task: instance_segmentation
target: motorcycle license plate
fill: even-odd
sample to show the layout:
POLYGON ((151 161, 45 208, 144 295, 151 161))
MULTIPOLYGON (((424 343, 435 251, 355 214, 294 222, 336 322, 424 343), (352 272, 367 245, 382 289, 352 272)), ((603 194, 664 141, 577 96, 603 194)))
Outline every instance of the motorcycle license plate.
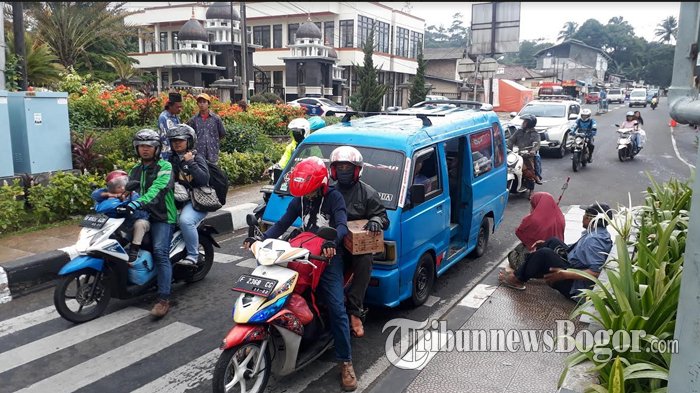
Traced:
POLYGON ((277 284, 278 280, 269 279, 250 275, 242 274, 237 280, 232 289, 234 291, 250 294, 267 298, 272 292, 277 284))
POLYGON ((92 229, 101 229, 109 218, 105 215, 99 214, 87 214, 81 222, 79 226, 92 229))

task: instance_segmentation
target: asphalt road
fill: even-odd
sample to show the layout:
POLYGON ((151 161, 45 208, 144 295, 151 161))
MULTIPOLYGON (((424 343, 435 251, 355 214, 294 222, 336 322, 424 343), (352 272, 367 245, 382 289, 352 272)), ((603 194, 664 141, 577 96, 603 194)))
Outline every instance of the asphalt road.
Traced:
MULTIPOLYGON (((214 266, 205 281, 191 285, 175 284, 173 292, 175 304, 170 313, 160 321, 154 321, 147 314, 153 299, 145 298, 129 301, 112 301, 107 315, 78 327, 58 317, 52 307, 52 290, 46 290, 22 297, 0 307, 0 392, 35 391, 126 392, 206 392, 211 391, 211 371, 219 353, 218 345, 232 324, 231 311, 236 294, 229 290, 233 279, 251 270, 252 255, 240 248, 245 233, 237 233, 222 241, 214 266)), ((641 109, 648 141, 642 152, 633 161, 621 162, 617 159, 615 123, 623 121, 627 106, 612 105, 609 113, 594 117, 599 124, 593 163, 573 174, 569 154, 562 159, 543 157, 544 184, 535 190, 551 192, 558 199, 563 183, 570 177, 569 185, 561 201, 562 206, 604 202, 612 206, 642 203, 644 191, 649 184, 648 173, 658 181, 665 181, 673 177, 684 179, 690 175, 689 167, 678 158, 676 151, 694 166, 694 131, 688 127, 681 132, 680 148, 675 149, 668 124, 669 119, 667 101, 663 98, 657 110, 641 109)), ((487 253, 479 259, 465 259, 437 280, 433 293, 426 305, 414 309, 407 306, 390 309, 373 308, 368 316, 365 339, 353 339, 353 357, 361 391, 380 380, 389 367, 383 350, 386 335, 381 333, 383 325, 392 318, 409 318, 417 321, 442 315, 499 263, 515 243, 514 229, 529 209, 528 200, 511 195, 503 224, 491 237, 487 253)), ((311 366, 282 380, 270 379, 268 392, 339 392, 338 373, 330 350, 311 366)))

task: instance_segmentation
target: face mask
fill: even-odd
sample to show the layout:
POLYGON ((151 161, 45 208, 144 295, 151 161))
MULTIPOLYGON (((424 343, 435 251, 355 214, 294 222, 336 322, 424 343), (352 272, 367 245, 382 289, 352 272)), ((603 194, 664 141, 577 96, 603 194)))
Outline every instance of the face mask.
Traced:
POLYGON ((343 186, 353 185, 354 181, 354 169, 349 169, 351 170, 337 170, 337 175, 338 183, 343 186))
POLYGON ((293 131, 292 135, 294 139, 297 143, 298 144, 302 142, 304 138, 303 134, 295 131, 293 131))

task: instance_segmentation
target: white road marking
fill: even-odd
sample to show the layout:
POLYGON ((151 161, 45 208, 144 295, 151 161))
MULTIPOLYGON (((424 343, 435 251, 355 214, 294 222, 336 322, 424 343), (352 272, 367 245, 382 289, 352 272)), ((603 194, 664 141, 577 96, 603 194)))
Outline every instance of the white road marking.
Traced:
POLYGON ((6 271, 0 266, 0 304, 8 302, 12 300, 12 297, 10 291, 6 271))
POLYGON ((236 264, 237 266, 242 267, 254 269, 257 267, 257 262, 254 258, 250 258, 236 264))
POLYGON ((194 360, 172 371, 132 392, 133 393, 183 393, 198 386, 202 383, 213 378, 212 371, 217 360, 222 351, 217 348, 194 360))
POLYGON ((213 261, 217 263, 223 263, 225 264, 238 261, 238 260, 242 259, 242 257, 234 255, 215 252, 213 261))
POLYGON ((670 126, 670 131, 672 144, 677 158, 690 168, 695 169, 696 167, 688 162, 684 159, 682 157, 679 152, 674 135, 674 128, 670 126))
POLYGON ((149 314, 148 311, 138 308, 130 307, 102 317, 96 320, 72 327, 63 331, 0 354, 0 374, 35 360, 54 353, 83 341, 87 340, 142 318, 149 314))
MULTIPOLYGON (((50 306, 6 320, 0 322, 0 337, 20 331, 28 328, 54 319, 60 317, 54 306, 50 306)), ((78 304, 75 300, 71 300, 69 306, 74 309, 78 304)))
POLYGON ((489 298, 498 287, 497 285, 491 285, 479 284, 466 295, 459 303, 460 306, 464 306, 477 309, 489 298))
POLYGON ((78 390, 150 356, 159 352, 165 348, 178 342, 202 330, 180 322, 175 322, 167 326, 152 332, 127 344, 121 346, 103 354, 41 381, 19 391, 23 393, 36 392, 68 393, 78 390))

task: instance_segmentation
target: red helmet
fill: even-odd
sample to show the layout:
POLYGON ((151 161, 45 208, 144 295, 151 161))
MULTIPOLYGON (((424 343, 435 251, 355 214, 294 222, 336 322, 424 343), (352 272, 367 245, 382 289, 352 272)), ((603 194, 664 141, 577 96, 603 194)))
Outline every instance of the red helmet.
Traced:
POLYGON ((291 194, 296 197, 302 197, 309 194, 322 187, 323 196, 328 192, 328 171, 322 159, 315 157, 308 157, 297 164, 292 170, 289 175, 290 183, 289 189, 291 194))
POLYGON ((106 176, 106 183, 109 183, 115 179, 121 177, 128 177, 128 173, 122 170, 115 170, 111 172, 106 176))

